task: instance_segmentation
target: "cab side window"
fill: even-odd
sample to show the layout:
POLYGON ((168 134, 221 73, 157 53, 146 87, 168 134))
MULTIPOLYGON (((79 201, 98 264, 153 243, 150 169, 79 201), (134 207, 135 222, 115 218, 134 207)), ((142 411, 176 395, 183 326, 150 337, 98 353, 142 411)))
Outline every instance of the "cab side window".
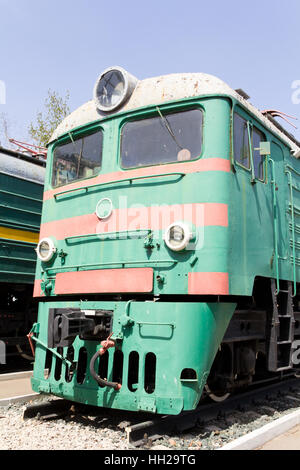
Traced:
POLYGON ((252 175, 252 179, 264 181, 265 177, 265 157, 260 155, 260 142, 266 141, 266 137, 263 132, 262 132, 249 121, 249 122, 237 113, 235 111, 233 121, 233 142, 234 156, 236 163, 237 163, 248 170, 251 170, 252 175), (253 164, 253 168, 251 169, 251 161, 253 164))
POLYGON ((234 136, 234 155, 235 161, 244 167, 250 170, 250 157, 249 142, 247 125, 247 121, 238 114, 234 112, 234 120, 233 124, 234 136))
POLYGON ((260 156, 260 151, 258 150, 260 146, 260 142, 265 141, 266 141, 265 135, 259 130, 257 128, 253 127, 252 137, 253 151, 253 161, 255 177, 256 178, 263 181, 264 179, 264 156, 260 156))

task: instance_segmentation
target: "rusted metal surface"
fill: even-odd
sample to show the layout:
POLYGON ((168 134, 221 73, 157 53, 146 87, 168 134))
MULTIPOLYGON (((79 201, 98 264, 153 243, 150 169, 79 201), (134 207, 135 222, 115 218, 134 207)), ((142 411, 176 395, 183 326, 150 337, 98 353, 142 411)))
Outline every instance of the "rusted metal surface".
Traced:
MULTIPOLYGON (((146 106, 157 105, 181 99, 213 95, 221 95, 231 97, 235 99, 258 118, 268 128, 277 135, 289 145, 293 151, 300 150, 300 148, 282 132, 266 117, 256 108, 222 80, 212 75, 201 73, 185 73, 181 74, 173 74, 140 80, 130 98, 123 107, 118 108, 117 112, 123 112, 146 106)), ((92 99, 80 107, 63 120, 55 131, 50 140, 51 141, 79 126, 95 121, 104 119, 107 116, 102 114, 97 110, 96 103, 92 99)))

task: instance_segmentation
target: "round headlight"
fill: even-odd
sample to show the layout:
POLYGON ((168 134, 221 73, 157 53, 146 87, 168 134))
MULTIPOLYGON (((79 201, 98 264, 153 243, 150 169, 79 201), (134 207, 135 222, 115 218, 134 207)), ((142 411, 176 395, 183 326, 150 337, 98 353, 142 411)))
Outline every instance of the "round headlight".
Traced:
POLYGON ((166 244, 171 250, 176 251, 180 251, 186 248, 191 240, 195 237, 194 236, 188 224, 181 222, 177 222, 172 224, 167 228, 164 236, 164 240, 166 244))
POLYGON ((50 261, 56 251, 56 248, 52 239, 48 238, 43 238, 45 239, 40 240, 39 244, 37 245, 36 252, 39 259, 44 262, 50 261))
POLYGON ((105 112, 113 111, 126 101, 132 93, 137 83, 137 79, 122 68, 120 67, 110 67, 101 74, 96 82, 94 89, 94 98, 96 105, 100 111, 105 112))
POLYGON ((96 208, 96 212, 95 210, 97 216, 100 220, 107 219, 111 214, 113 210, 113 208, 112 201, 108 198, 102 198, 97 204, 96 208))

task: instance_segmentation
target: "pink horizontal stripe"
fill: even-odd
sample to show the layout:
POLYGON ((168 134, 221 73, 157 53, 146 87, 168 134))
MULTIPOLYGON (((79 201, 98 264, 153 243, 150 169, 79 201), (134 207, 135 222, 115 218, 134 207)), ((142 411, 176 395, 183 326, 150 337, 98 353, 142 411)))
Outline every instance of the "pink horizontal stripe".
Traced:
POLYGON ((153 289, 153 268, 128 268, 126 269, 112 269, 70 272, 58 273, 56 277, 55 288, 55 294, 68 294, 107 293, 150 293, 153 289))
POLYGON ((135 177, 140 176, 158 175, 170 172, 180 172, 188 174, 189 173, 209 171, 217 171, 230 172, 230 161, 223 158, 208 158, 204 159, 200 159, 193 162, 183 163, 176 163, 147 167, 124 171, 120 171, 101 175, 87 180, 81 180, 52 190, 44 191, 44 201, 53 198, 55 194, 62 192, 62 191, 86 187, 102 183, 107 183, 119 180, 124 180, 135 177))
POLYGON ((228 273, 218 272, 190 272, 188 276, 188 293, 196 295, 229 295, 229 280, 228 273))
POLYGON ((196 226, 228 226, 228 205, 221 203, 191 203, 166 206, 157 206, 133 208, 115 209, 107 220, 99 220, 95 213, 55 221, 47 222, 41 225, 40 234, 40 239, 45 237, 52 236, 59 240, 65 239, 66 237, 83 235, 88 234, 103 234, 109 232, 114 232, 149 229, 154 230, 161 230, 165 229, 172 223, 176 221, 186 221, 191 222, 196 226))

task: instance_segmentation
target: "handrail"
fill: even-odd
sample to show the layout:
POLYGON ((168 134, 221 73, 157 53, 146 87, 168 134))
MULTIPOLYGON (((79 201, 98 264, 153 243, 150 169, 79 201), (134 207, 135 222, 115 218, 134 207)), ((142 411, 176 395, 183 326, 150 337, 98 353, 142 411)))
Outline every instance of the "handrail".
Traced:
POLYGON ((89 189, 103 186, 108 185, 116 184, 119 183, 129 181, 130 183, 135 180, 152 178, 156 178, 168 176, 179 176, 184 177, 186 173, 180 172, 168 172, 170 173, 166 173, 150 175, 131 177, 126 178, 107 182, 94 184, 95 185, 89 185, 81 187, 74 188, 59 192, 53 195, 56 201, 57 197, 66 194, 76 191, 84 190, 87 192, 89 189))
POLYGON ((300 175, 300 174, 295 168, 288 164, 284 167, 287 169, 291 170, 297 174, 299 177, 300 175))
POLYGON ((72 368, 74 365, 73 363, 69 361, 69 360, 59 353, 53 348, 48 347, 45 343, 40 340, 40 339, 33 335, 33 331, 31 330, 29 334, 31 339, 35 341, 36 343, 40 345, 45 349, 49 351, 58 358, 64 362, 70 367, 72 368))
POLYGON ((293 183, 292 185, 292 188, 296 190, 296 191, 300 191, 300 187, 299 189, 297 185, 296 187, 293 183))
POLYGON ((77 271, 83 271, 92 270, 93 268, 97 269, 101 269, 102 265, 107 267, 112 266, 118 266, 120 265, 123 269, 127 265, 150 264, 154 264, 152 265, 164 263, 169 264, 177 264, 178 262, 177 260, 167 259, 163 259, 161 260, 156 260, 126 261, 122 261, 102 263, 97 263, 89 264, 78 266, 72 266, 52 267, 44 268, 44 271, 48 274, 46 275, 51 275, 56 274, 60 272, 69 272, 71 269, 77 271))
POLYGON ((292 248, 293 256, 292 254, 293 264, 293 269, 294 287, 294 291, 293 298, 296 294, 296 266, 295 239, 295 230, 294 211, 293 190, 294 186, 293 185, 291 172, 287 169, 287 165, 285 168, 285 172, 288 176, 288 182, 290 189, 290 195, 291 213, 292 221, 291 219, 292 231, 292 248))
POLYGON ((95 237, 100 239, 105 238, 109 238, 113 236, 117 237, 113 239, 117 239, 119 235, 125 234, 136 233, 140 237, 141 237, 146 234, 147 235, 148 235, 153 231, 150 229, 136 229, 134 230, 126 230, 110 232, 97 233, 69 236, 65 238, 65 241, 84 238, 93 238, 95 237), (142 234, 138 233, 140 232, 145 232, 142 234))
POLYGON ((278 251, 278 220, 276 197, 276 186, 275 167, 275 163, 273 159, 269 158, 268 161, 270 162, 272 169, 272 177, 271 181, 270 181, 273 186, 273 192, 272 190, 273 200, 273 227, 274 231, 275 257, 276 279, 277 288, 276 291, 276 295, 278 294, 280 289, 279 280, 279 265, 278 258, 279 260, 278 251))
POLYGON ((154 322, 150 322, 136 321, 135 323, 140 326, 147 325, 151 325, 158 326, 156 325, 165 326, 169 326, 174 329, 177 326, 173 323, 168 323, 154 322))
POLYGON ((253 157, 252 147, 251 134, 251 125, 249 121, 247 121, 247 132, 248 136, 249 152, 250 156, 251 172, 251 183, 255 183, 255 175, 253 157))

